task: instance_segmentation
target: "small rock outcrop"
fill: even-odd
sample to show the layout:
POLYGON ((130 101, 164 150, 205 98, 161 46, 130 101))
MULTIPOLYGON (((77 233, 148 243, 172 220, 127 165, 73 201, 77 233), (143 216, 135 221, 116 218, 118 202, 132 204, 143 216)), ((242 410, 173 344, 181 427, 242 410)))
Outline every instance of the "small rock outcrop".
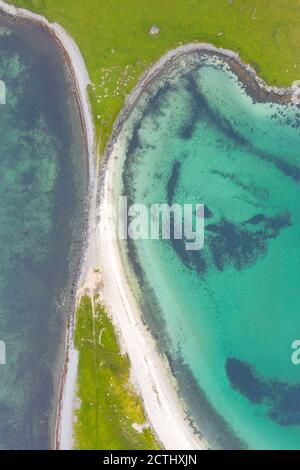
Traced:
POLYGON ((160 29, 155 25, 152 25, 151 29, 150 30, 150 34, 153 36, 155 36, 159 34, 160 33, 160 29))

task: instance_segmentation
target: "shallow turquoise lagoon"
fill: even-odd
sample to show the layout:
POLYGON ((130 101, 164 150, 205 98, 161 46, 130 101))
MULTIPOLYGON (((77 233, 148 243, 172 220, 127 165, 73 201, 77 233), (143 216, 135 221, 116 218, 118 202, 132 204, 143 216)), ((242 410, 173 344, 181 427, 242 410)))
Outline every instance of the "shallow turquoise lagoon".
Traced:
POLYGON ((300 337, 300 186, 300 110, 296 106, 272 102, 271 97, 262 92, 242 68, 216 55, 195 53, 180 58, 146 88, 120 134, 121 149, 119 153, 120 176, 116 178, 117 195, 128 195, 130 203, 205 203, 205 244, 203 250, 186 252, 183 241, 144 240, 128 241, 122 248, 133 289, 137 278, 140 287, 135 290, 146 321, 169 359, 194 421, 213 447, 289 449, 300 448, 300 368, 291 363, 291 343, 300 337))
POLYGON ((63 360, 65 327, 74 276, 79 260, 80 239, 82 235, 80 213, 84 203, 87 175, 83 139, 79 115, 71 84, 59 50, 51 36, 38 26, 20 20, 16 23, 5 16, 0 15, 0 78, 6 84, 6 105, 0 105, 0 340, 6 343, 6 365, 0 365, 0 449, 41 449, 53 446, 55 410, 57 404, 58 386, 63 360))

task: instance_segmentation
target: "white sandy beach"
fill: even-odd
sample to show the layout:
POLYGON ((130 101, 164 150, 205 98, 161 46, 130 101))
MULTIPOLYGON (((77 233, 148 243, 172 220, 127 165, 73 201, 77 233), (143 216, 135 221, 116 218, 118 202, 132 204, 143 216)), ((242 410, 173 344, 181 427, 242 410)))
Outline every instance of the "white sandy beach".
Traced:
POLYGON ((118 146, 116 143, 110 156, 105 173, 104 192, 99 210, 101 214, 101 220, 98 228, 99 232, 98 243, 103 280, 102 298, 122 340, 122 345, 128 353, 131 361, 132 369, 132 378, 143 399, 147 416, 160 441, 167 450, 187 450, 204 449, 208 446, 195 434, 184 413, 183 405, 176 391, 176 383, 167 364, 157 350, 155 341, 152 336, 146 329, 143 323, 133 295, 126 282, 117 241, 113 235, 115 229, 111 211, 113 200, 113 181, 115 169, 115 158, 118 154, 118 146))

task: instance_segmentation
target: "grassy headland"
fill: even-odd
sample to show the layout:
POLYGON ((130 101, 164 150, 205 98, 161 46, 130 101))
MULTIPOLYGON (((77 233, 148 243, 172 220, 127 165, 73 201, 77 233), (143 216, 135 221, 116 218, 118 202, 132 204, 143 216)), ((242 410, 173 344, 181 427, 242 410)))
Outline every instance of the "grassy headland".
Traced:
POLYGON ((74 430, 76 449, 133 450, 143 449, 150 450, 159 448, 151 429, 147 427, 136 430, 133 426, 146 424, 141 400, 134 390, 130 382, 130 363, 127 356, 121 354, 119 346, 113 326, 104 309, 96 301, 85 295, 81 301, 77 312, 75 342, 75 346, 79 353, 78 382, 78 397, 80 401, 80 406, 76 412, 77 418, 74 430))
POLYGON ((101 140, 100 151, 103 152, 110 136, 113 124, 124 102, 124 98, 133 88, 142 72, 168 50, 181 44, 196 41, 207 42, 239 52, 244 61, 253 65, 260 76, 272 85, 287 86, 300 77, 300 36, 299 32, 300 18, 300 0, 83 0, 7 0, 7 3, 26 8, 46 16, 49 20, 60 23, 76 41, 80 48, 88 68, 93 85, 89 91, 98 136, 101 140), (153 24, 160 28, 160 34, 154 37, 149 34, 150 29, 153 24))

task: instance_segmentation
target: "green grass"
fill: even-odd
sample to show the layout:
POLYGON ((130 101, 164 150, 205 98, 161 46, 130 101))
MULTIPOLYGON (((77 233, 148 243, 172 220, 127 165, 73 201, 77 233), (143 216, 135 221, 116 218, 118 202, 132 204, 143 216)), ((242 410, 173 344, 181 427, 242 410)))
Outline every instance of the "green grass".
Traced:
POLYGON ((300 0, 95 0, 10 0, 7 2, 27 8, 46 16, 49 20, 59 22, 78 43, 88 68, 94 87, 89 90, 101 152, 105 149, 114 122, 124 102, 124 98, 132 89, 143 71, 169 49, 184 43, 195 41, 204 41, 239 52, 243 60, 253 65, 262 78, 274 85, 287 86, 300 77, 300 0), (150 37, 149 31, 152 24, 156 24, 162 32, 156 37, 150 37))
POLYGON ((127 450, 140 449, 152 450, 160 448, 150 428, 144 429, 140 434, 132 427, 132 423, 145 424, 145 417, 141 400, 134 390, 130 382, 130 363, 127 355, 121 355, 119 345, 111 321, 102 306, 96 303, 94 314, 90 297, 84 296, 81 301, 77 313, 75 339, 75 346, 79 353, 78 380, 78 397, 80 401, 80 406, 76 413, 77 418, 74 430, 75 436, 75 449, 82 449, 127 450))

